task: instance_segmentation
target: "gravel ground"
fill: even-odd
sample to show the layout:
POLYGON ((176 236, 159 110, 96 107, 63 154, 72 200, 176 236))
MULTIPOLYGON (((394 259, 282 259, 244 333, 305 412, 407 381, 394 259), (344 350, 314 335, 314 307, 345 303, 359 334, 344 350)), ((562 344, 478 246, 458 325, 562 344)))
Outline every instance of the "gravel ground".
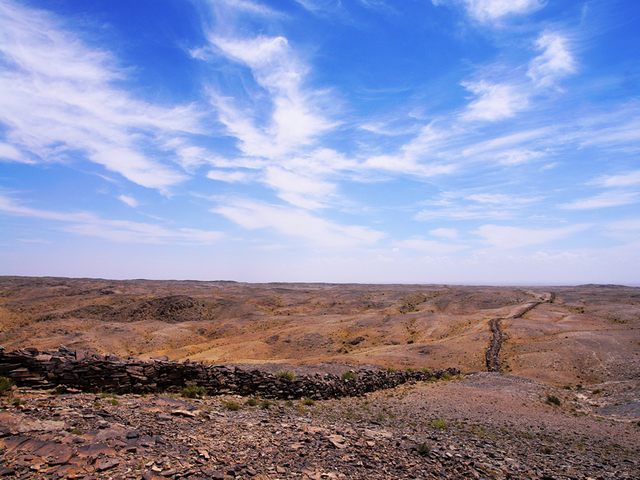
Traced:
POLYGON ((117 397, 76 393, 59 395, 23 390, 15 391, 12 398, 4 397, 0 417, 0 474, 10 478, 49 479, 161 479, 170 478, 207 479, 236 478, 240 479, 415 478, 524 478, 588 479, 640 478, 640 426, 635 422, 612 421, 577 411, 573 398, 585 391, 559 389, 518 377, 480 372, 458 380, 408 385, 363 396, 304 404, 300 401, 250 405, 241 397, 207 397, 203 399, 126 395, 117 397), (560 405, 546 403, 549 395, 558 397, 560 405))

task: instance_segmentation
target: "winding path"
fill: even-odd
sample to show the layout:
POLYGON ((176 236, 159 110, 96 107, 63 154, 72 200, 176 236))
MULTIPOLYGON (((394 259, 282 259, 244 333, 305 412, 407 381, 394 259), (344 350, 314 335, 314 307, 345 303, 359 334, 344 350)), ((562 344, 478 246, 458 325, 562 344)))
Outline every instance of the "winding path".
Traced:
POLYGON ((490 328, 493 334, 490 344, 485 354, 487 371, 492 372, 496 372, 500 371, 501 363, 499 356, 502 344, 502 339, 503 335, 500 326, 500 320, 510 320, 519 318, 539 305, 543 303, 548 303, 552 302, 555 296, 553 293, 546 293, 541 300, 525 304, 515 313, 507 317, 503 317, 492 319, 490 322, 490 328))

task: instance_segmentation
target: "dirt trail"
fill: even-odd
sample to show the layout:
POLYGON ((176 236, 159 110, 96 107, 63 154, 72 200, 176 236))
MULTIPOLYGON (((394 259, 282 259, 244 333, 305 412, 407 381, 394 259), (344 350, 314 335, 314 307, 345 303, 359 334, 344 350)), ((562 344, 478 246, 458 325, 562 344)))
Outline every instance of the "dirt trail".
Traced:
POLYGON ((486 352, 486 359, 487 371, 492 372, 496 372, 500 371, 501 363, 499 356, 502 344, 502 339, 503 335, 500 326, 500 320, 510 320, 519 318, 542 303, 548 303, 553 301, 554 297, 554 293, 548 293, 544 295, 540 301, 533 302, 526 304, 514 314, 507 317, 503 317, 492 319, 490 322, 490 328, 493 334, 490 344, 486 352))

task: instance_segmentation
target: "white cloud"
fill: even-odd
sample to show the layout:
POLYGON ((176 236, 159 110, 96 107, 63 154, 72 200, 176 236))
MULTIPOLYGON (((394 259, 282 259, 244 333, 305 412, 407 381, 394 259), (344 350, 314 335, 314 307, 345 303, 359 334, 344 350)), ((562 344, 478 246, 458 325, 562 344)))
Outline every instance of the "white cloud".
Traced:
POLYGON ((523 210, 541 199, 541 197, 529 197, 498 193, 479 193, 469 194, 465 192, 444 192, 438 199, 420 203, 427 206, 416 215, 416 220, 426 221, 441 218, 459 220, 482 219, 502 220, 514 218, 523 214, 523 210))
POLYGON ((418 238, 396 242, 397 245, 403 248, 420 251, 432 255, 441 255, 453 253, 468 248, 463 245, 456 245, 418 238))
POLYGON ((457 230, 456 229, 448 228, 440 228, 432 230, 429 233, 434 236, 442 237, 446 238, 453 239, 457 238, 458 234, 457 230))
POLYGON ((2 3, 0 7, 0 51, 6 60, 0 75, 0 120, 6 127, 6 139, 19 151, 26 152, 47 162, 74 160, 80 151, 85 158, 121 175, 139 185, 164 191, 187 178, 177 169, 143 153, 150 139, 155 139, 181 135, 185 132, 198 132, 198 114, 190 107, 164 108, 141 102, 113 86, 111 82, 124 76, 109 53, 86 46, 72 34, 60 27, 56 20, 47 14, 10 3, 2 3), (144 134, 132 133, 133 129, 144 134))
POLYGON ((138 203, 136 199, 130 196, 125 195, 121 195, 117 198, 126 204, 134 208, 138 206, 138 203))
POLYGON ((621 220, 608 223, 605 226, 608 235, 615 238, 620 241, 627 242, 631 245, 635 245, 640 248, 640 218, 633 218, 631 219, 621 220))
POLYGON ((258 3, 253 2, 246 0, 211 0, 214 5, 217 3, 222 3, 234 10, 248 13, 260 15, 268 17, 274 17, 281 16, 281 14, 265 6, 258 3))
POLYGON ((271 228, 285 235, 303 238, 321 246, 336 247, 353 247, 373 244, 385 236, 385 233, 377 231, 361 226, 345 226, 311 215, 308 211, 249 201, 238 200, 211 210, 215 213, 223 215, 246 229, 271 228))
POLYGON ((541 8, 546 4, 541 0, 432 0, 432 3, 437 6, 449 3, 458 2, 462 3, 471 17, 481 22, 488 22, 495 21, 505 16, 531 13, 541 8))
POLYGON ((543 7, 544 3, 539 0, 463 0, 470 15, 476 19, 482 22, 492 21, 508 15, 530 13, 543 7))
POLYGON ((600 194, 590 198, 580 199, 570 203, 560 205, 561 208, 572 210, 583 210, 621 206, 640 202, 640 194, 633 192, 628 192, 612 191, 600 194))
POLYGON ((63 222, 62 230, 79 235, 92 236, 116 242, 129 243, 200 245, 207 245, 215 243, 223 237, 223 233, 215 231, 207 231, 185 228, 170 230, 159 225, 118 220, 106 220, 88 212, 69 213, 35 209, 21 205, 9 197, 0 195, 0 212, 14 216, 54 221, 63 222))
POLYGON ((250 179, 249 175, 245 172, 240 171, 222 170, 212 170, 207 173, 207 178, 214 180, 230 183, 239 182, 245 182, 250 179))
POLYGON ((278 196, 282 199, 295 206, 308 209, 316 209, 323 206, 322 201, 333 194, 335 185, 302 174, 277 167, 270 167, 266 169, 264 182, 272 188, 278 191, 278 196))
POLYGON ((504 151, 499 154, 498 158, 501 164, 506 165, 513 165, 511 166, 519 165, 530 162, 534 159, 544 156, 544 153, 539 151, 533 151, 525 149, 514 149, 504 151))
POLYGON ((337 9, 340 5, 340 0, 294 0, 306 9, 310 11, 315 13, 321 11, 329 11, 337 9))
POLYGON ((530 203, 540 199, 538 198, 527 198, 510 195, 493 193, 489 194, 485 193, 483 194, 474 194, 470 195, 466 198, 473 201, 484 204, 492 204, 509 205, 530 203))
POLYGON ((588 225, 577 225, 568 227, 551 229, 538 230, 507 226, 499 226, 490 224, 482 226, 473 233, 483 238, 484 242, 498 249, 509 249, 541 244, 565 238, 577 232, 582 231, 589 227, 588 225))
POLYGON ((502 209, 486 208, 482 205, 478 206, 470 206, 448 205, 446 206, 436 206, 424 209, 415 215, 415 219, 421 221, 426 221, 440 218, 460 220, 481 219, 486 219, 501 220, 509 219, 514 217, 514 213, 501 206, 502 209))
POLYGON ((536 46, 544 52, 529 63, 528 74, 539 87, 546 87, 552 85, 559 79, 576 72, 577 66, 576 62, 569 50, 568 45, 568 40, 564 37, 557 33, 551 32, 546 32, 540 36, 536 42, 536 46))
POLYGON ((528 95, 517 87, 513 85, 496 83, 497 84, 490 83, 486 81, 473 82, 463 83, 463 86, 476 95, 478 98, 470 103, 467 110, 461 117, 465 120, 475 120, 496 121, 511 117, 529 107, 528 95))
POLYGON ((640 185, 640 170, 636 170, 623 174, 606 177, 602 178, 598 183, 600 183, 606 187, 626 187, 631 186, 640 185))
POLYGON ((4 143, 0 143, 0 160, 9 160, 26 163, 33 163, 32 161, 28 161, 18 149, 11 145, 4 143))
POLYGON ((304 82, 308 67, 298 60, 285 37, 267 37, 261 36, 250 39, 233 39, 210 35, 210 42, 229 59, 249 67, 258 85, 268 92, 273 108, 269 123, 265 126, 256 126, 254 119, 254 111, 239 108, 229 99, 215 93, 211 93, 213 104, 219 112, 220 118, 231 134, 240 140, 240 148, 245 155, 272 158, 291 152, 299 147, 312 144, 317 136, 333 127, 335 123, 326 119, 316 104, 317 96, 323 96, 325 92, 304 90, 304 82))
POLYGON ((454 164, 442 161, 438 158, 438 154, 443 145, 454 132, 442 132, 429 124, 421 129, 420 133, 413 139, 401 147, 400 151, 396 154, 375 155, 369 156, 361 166, 366 169, 371 169, 428 177, 451 173, 457 168, 454 164))

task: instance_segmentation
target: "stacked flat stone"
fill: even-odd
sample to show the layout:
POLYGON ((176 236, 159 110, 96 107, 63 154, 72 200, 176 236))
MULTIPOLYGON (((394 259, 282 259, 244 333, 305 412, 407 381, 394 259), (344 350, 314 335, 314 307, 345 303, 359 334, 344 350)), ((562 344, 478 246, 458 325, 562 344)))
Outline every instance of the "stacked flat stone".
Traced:
POLYGON ((235 367, 197 363, 187 360, 183 362, 172 361, 165 357, 159 357, 148 360, 135 357, 123 359, 113 355, 103 355, 61 346, 56 350, 40 350, 32 347, 17 350, 7 353, 0 346, 0 375, 13 379, 18 386, 46 389, 62 386, 90 392, 137 393, 150 393, 178 391, 187 386, 203 387, 211 395, 221 394, 256 395, 267 398, 288 399, 306 398, 323 399, 357 396, 378 390, 393 388, 402 384, 428 380, 432 377, 439 378, 446 374, 453 376, 461 372, 455 368, 442 369, 431 372, 419 371, 403 371, 359 370, 355 378, 344 379, 332 374, 302 376, 293 380, 257 370, 245 370, 235 367))

